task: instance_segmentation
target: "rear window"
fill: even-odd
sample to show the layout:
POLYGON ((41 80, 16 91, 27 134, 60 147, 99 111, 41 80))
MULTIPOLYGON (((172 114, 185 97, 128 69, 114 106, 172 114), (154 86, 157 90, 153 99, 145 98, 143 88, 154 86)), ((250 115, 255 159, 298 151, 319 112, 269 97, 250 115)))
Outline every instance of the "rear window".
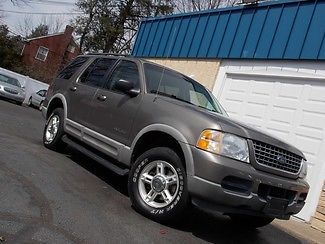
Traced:
POLYGON ((7 83, 14 86, 21 87, 21 85, 17 79, 10 77, 0 74, 0 81, 7 83))
POLYGON ((61 71, 57 77, 57 78, 66 79, 70 79, 77 71, 88 59, 88 57, 78 57, 72 61, 66 68, 61 71))

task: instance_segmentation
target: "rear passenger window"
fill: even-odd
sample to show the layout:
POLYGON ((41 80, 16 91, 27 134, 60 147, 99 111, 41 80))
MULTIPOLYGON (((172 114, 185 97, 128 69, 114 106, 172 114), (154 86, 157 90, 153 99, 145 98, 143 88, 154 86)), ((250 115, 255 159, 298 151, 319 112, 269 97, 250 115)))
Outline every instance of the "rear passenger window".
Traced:
POLYGON ((96 59, 84 72, 79 78, 79 82, 85 84, 92 86, 98 87, 102 87, 105 81, 104 79, 106 75, 113 66, 116 61, 116 59, 104 58, 100 58, 102 59, 96 59))
POLYGON ((57 77, 57 78, 66 79, 70 79, 76 72, 88 59, 88 57, 78 57, 72 61, 68 66, 61 71, 57 77))

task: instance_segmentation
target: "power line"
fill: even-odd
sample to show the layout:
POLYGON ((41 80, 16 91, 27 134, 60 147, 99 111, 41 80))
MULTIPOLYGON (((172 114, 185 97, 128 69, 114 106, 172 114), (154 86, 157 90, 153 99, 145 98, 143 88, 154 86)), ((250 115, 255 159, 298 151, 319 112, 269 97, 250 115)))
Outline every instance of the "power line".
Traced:
POLYGON ((0 24, 1 23, 6 26, 7 26, 8 32, 10 32, 10 33, 15 35, 16 36, 22 36, 24 35, 18 34, 14 31, 13 32, 12 28, 10 28, 8 24, 2 20, 0 20, 0 24))
POLYGON ((79 15, 83 13, 81 12, 63 12, 59 13, 47 12, 48 13, 44 12, 28 12, 18 11, 8 10, 0 9, 0 12, 11 13, 19 14, 32 15, 79 15))
POLYGON ((75 6, 75 3, 63 1, 46 0, 40 1, 42 0, 26 0, 26 2, 33 4, 37 4, 54 5, 64 5, 75 6))

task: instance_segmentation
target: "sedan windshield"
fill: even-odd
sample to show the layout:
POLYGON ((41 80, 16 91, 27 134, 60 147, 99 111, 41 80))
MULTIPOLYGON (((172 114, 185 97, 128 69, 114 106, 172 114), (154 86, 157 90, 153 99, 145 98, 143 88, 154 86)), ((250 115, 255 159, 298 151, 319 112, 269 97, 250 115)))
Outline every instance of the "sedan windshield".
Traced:
POLYGON ((9 84, 14 86, 21 87, 21 86, 18 80, 14 78, 13 78, 0 74, 0 82, 8 83, 9 84))
POLYGON ((196 106, 211 111, 226 115, 224 110, 210 92, 205 89, 202 85, 192 79, 181 74, 159 66, 147 63, 144 66, 146 78, 147 92, 161 95, 170 97, 196 106))

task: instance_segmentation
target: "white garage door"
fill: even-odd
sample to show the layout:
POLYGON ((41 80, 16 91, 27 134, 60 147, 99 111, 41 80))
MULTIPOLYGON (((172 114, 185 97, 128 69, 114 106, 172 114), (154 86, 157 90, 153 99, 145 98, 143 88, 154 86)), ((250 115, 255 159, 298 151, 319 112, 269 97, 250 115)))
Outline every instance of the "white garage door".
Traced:
POLYGON ((325 177, 325 64, 308 63, 254 62, 249 62, 227 61, 222 64, 220 69, 214 89, 214 93, 231 117, 238 119, 268 132, 294 145, 303 151, 307 158, 309 169, 307 179, 311 187, 311 191, 307 199, 307 203, 303 210, 297 216, 308 221, 315 211, 318 203, 319 196, 325 177))

